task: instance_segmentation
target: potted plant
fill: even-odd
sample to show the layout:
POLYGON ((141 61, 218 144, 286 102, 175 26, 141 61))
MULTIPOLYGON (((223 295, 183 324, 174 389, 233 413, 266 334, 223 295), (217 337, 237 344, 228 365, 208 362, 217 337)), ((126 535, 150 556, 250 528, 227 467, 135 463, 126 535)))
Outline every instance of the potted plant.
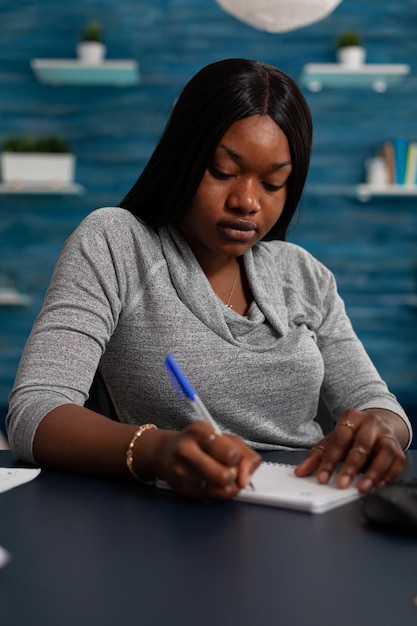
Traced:
POLYGON ((362 43, 362 39, 358 33, 354 31, 345 31, 339 35, 335 42, 337 59, 339 63, 352 67, 358 67, 364 63, 366 56, 366 51, 362 43))
POLYGON ((102 41, 102 28, 100 22, 92 20, 82 32, 80 37, 80 41, 77 46, 76 50, 79 60, 83 63, 96 65, 102 62, 106 54, 106 47, 102 41))
POLYGON ((3 142, 2 151, 0 158, 2 181, 11 184, 16 187, 22 187, 28 184, 48 185, 57 188, 73 182, 75 170, 75 157, 68 143, 60 137, 54 135, 41 138, 27 137, 11 137, 3 142))
POLYGON ((32 300, 30 296, 20 290, 13 272, 8 271, 3 273, 3 270, 0 274, 0 306, 28 306, 32 300))

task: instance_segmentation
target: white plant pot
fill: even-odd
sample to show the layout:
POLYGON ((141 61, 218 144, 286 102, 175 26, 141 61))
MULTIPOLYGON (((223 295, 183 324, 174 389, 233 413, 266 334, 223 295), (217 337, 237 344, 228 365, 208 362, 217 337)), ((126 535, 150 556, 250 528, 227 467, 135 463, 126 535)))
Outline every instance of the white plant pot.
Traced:
POLYGON ((346 66, 353 67, 357 67, 361 66, 365 62, 366 56, 366 49, 360 46, 347 46, 345 47, 339 48, 336 52, 337 59, 339 63, 346 66))
POLYGON ((3 152, 0 159, 2 180, 4 182, 10 183, 18 187, 30 183, 50 185, 57 188, 73 182, 75 171, 75 154, 47 153, 31 153, 3 152))
POLYGON ((76 50, 77 56, 81 63, 92 65, 97 65, 101 63, 105 57, 106 53, 106 47, 103 43, 99 42, 94 42, 84 41, 86 42, 81 42, 77 45, 76 50))
POLYGON ((386 162, 385 158, 379 156, 378 156, 367 159, 365 162, 366 180, 367 184, 374 186, 379 186, 379 187, 387 185, 389 181, 389 173, 386 162))

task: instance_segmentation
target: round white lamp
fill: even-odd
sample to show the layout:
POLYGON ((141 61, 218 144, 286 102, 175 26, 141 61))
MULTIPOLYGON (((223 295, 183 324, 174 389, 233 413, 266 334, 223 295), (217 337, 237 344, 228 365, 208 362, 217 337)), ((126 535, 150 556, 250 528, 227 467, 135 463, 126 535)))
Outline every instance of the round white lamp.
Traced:
POLYGON ((217 0, 218 4, 226 11, 238 19, 260 30, 271 32, 286 32, 309 25, 327 17, 343 0, 217 0))

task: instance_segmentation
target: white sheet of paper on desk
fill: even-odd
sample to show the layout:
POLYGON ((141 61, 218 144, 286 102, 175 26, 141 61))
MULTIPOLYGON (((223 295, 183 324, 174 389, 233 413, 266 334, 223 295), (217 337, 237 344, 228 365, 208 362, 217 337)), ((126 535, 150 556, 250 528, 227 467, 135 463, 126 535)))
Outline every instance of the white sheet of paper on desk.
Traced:
MULTIPOLYGON (((0 493, 7 491, 24 484, 32 480, 38 476, 40 472, 40 468, 0 468, 0 493)), ((11 557, 10 553, 2 547, 0 545, 0 569, 10 561, 11 557)))
POLYGON ((5 549, 0 546, 0 568, 4 566, 10 561, 11 557, 11 556, 5 549))
POLYGON ((38 476, 40 472, 40 468, 0 468, 0 493, 4 492, 26 483, 32 480, 38 476))

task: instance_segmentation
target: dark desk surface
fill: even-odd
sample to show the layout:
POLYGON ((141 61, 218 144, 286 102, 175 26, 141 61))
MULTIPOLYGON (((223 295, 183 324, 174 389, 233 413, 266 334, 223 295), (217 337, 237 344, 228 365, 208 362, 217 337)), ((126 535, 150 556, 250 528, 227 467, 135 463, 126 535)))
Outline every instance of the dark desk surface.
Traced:
MULTIPOLYGON (((131 626, 264 626, 417 626, 417 539, 375 531, 366 525, 359 501, 321 515, 313 515, 236 502, 214 502, 192 503, 178 499, 173 493, 125 483, 44 471, 34 481, 0 495, 0 544, 11 552, 13 558, 0 572, 0 623, 4 626, 131 626)), ((405 476, 417 476, 417 450, 409 452, 405 476)), ((0 466, 14 463, 10 452, 0 452, 0 466)), ((288 461, 288 453, 278 453, 278 459, 288 461)), ((289 456, 292 463, 301 457, 289 456)))

